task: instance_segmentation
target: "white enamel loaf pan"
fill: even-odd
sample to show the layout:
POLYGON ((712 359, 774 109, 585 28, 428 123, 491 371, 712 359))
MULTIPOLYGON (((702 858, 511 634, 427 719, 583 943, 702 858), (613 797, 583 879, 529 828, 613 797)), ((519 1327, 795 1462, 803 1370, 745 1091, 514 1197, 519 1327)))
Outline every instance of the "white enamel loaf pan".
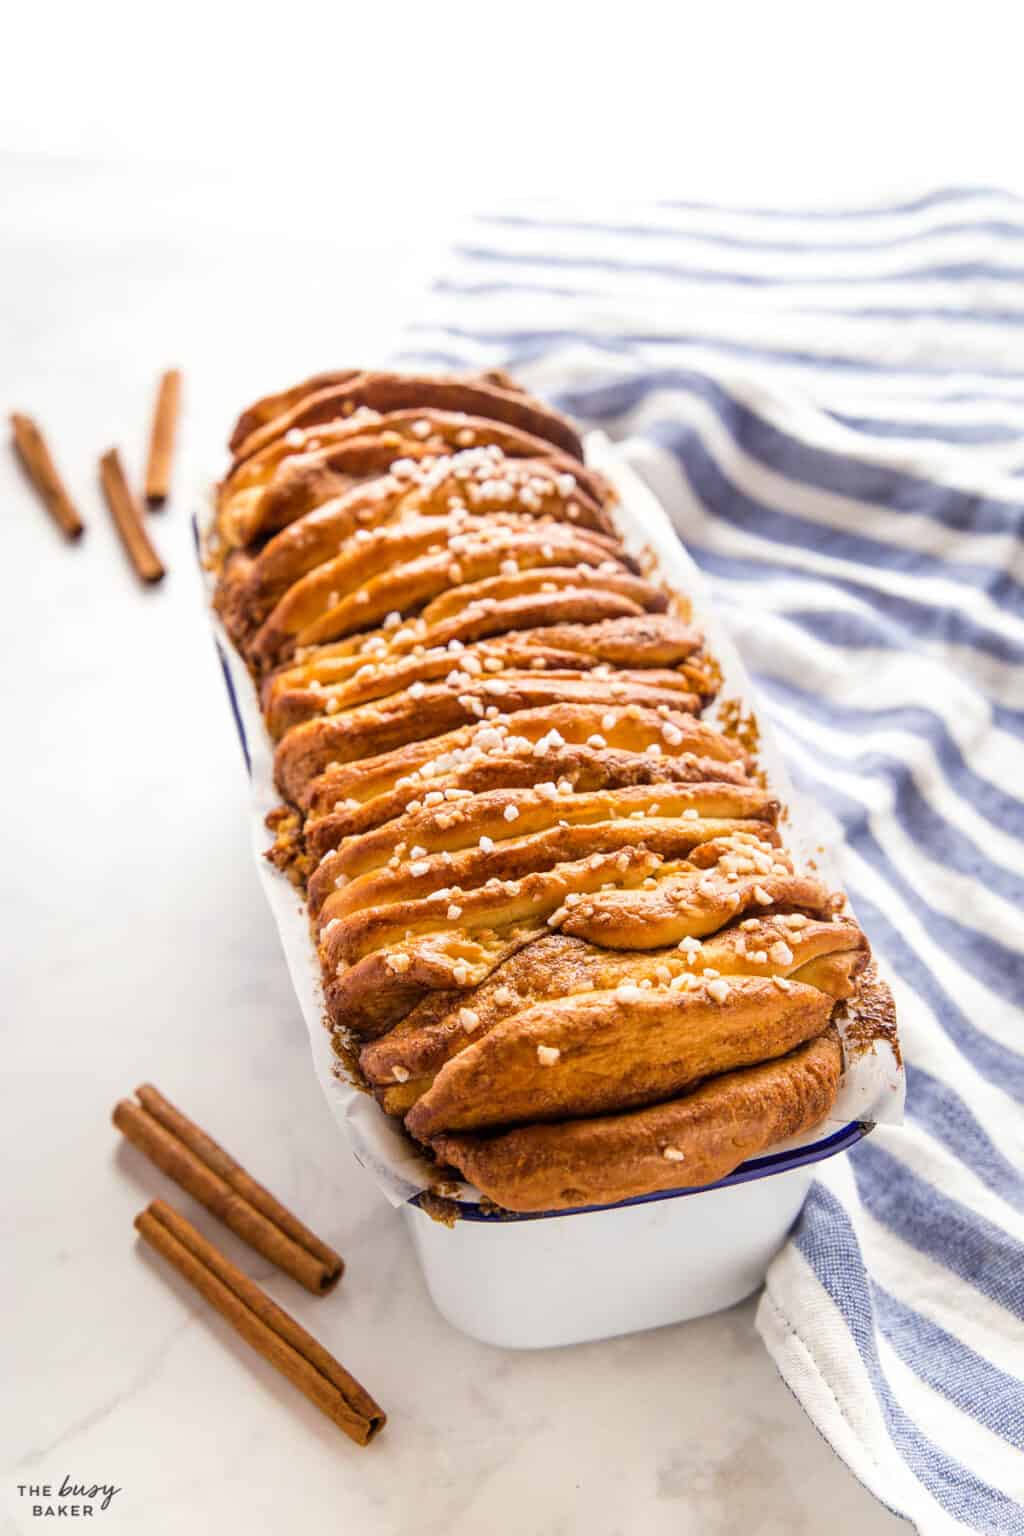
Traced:
MULTIPOLYGON (((703 1315, 734 1304, 757 1288, 800 1211, 817 1161, 844 1151, 880 1121, 898 1121, 902 1115, 903 1076, 892 1045, 884 1039, 848 1055, 842 1085, 830 1117, 813 1132, 748 1161, 719 1183, 702 1189, 661 1192, 608 1207, 524 1215, 494 1212, 469 1185, 445 1186, 447 1222, 427 1213, 436 1171, 367 1095, 347 1081, 329 1042, 314 946, 292 885, 262 857, 269 841, 263 818, 280 800, 272 785, 272 753, 249 676, 214 618, 217 645, 251 780, 254 850, 305 1019, 317 1074, 354 1154, 393 1204, 402 1208, 432 1299, 444 1318, 463 1332, 494 1345, 515 1348, 551 1347, 635 1332, 703 1315)), ((595 434, 587 442, 587 458, 614 481, 622 502, 618 522, 629 544, 652 550, 666 579, 689 597, 723 673, 722 695, 751 707, 750 681, 737 654, 709 607, 703 581, 652 494, 605 439, 595 434)), ((804 807, 797 802, 776 745, 765 722, 759 721, 759 760, 769 783, 790 810, 786 838, 798 862, 814 859, 826 879, 819 839, 804 807)))
POLYGON ((807 1146, 749 1161, 720 1184, 696 1191, 658 1193, 614 1206, 540 1216, 486 1217, 471 1209, 448 1230, 411 1202, 403 1207, 432 1300, 445 1318, 462 1331, 487 1343, 512 1348, 541 1348, 607 1338, 695 1318, 731 1306, 756 1290, 798 1215, 813 1177, 813 1162, 846 1149, 873 1127, 870 1122, 853 1122, 807 1146))

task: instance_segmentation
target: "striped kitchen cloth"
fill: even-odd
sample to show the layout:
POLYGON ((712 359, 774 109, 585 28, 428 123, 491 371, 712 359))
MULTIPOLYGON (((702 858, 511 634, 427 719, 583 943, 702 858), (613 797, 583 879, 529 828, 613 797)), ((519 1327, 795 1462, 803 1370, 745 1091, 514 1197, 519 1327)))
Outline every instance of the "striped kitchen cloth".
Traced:
POLYGON ((611 434, 654 488, 707 577, 773 720, 796 781, 823 810, 842 877, 895 990, 908 1069, 907 1125, 879 1130, 846 1157, 823 1164, 799 1224, 769 1273, 757 1325, 782 1374, 824 1436, 877 1498, 925 1532, 1024 1533, 1024 424, 1024 201, 998 191, 954 188, 881 209, 783 212, 673 203, 618 209, 533 204, 474 220, 407 337, 401 362, 457 367, 502 364, 578 418, 611 434))

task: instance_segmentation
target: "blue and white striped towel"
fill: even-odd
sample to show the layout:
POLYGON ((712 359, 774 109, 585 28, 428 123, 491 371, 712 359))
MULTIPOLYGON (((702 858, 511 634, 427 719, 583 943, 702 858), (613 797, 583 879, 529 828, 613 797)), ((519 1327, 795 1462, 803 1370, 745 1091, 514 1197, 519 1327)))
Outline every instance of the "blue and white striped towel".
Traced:
POLYGON ((825 809, 846 887, 895 988, 908 1067, 908 1124, 878 1131, 850 1155, 824 1165, 795 1233, 770 1272, 757 1323, 781 1373, 823 1434, 876 1497, 925 1532, 1024 1533, 1024 407, 1024 202, 999 192, 958 188, 883 209, 773 213, 677 203, 603 212, 549 203, 476 220, 411 333, 401 361, 435 365, 508 364, 525 383, 619 440, 658 493, 709 581, 774 721, 796 781, 825 809))

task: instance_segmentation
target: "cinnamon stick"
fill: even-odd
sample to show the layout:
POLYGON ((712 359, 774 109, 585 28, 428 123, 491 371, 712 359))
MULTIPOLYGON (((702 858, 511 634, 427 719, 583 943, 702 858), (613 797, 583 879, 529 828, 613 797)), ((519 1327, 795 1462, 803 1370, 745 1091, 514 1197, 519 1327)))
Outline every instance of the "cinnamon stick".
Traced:
POLYGON ((111 449, 100 460, 100 476, 102 488, 110 511, 123 544, 137 574, 144 582, 153 583, 163 579, 165 569, 151 543, 143 525, 141 510, 130 490, 116 449, 111 449))
POLYGON ((76 539, 82 535, 85 526, 64 485, 39 427, 30 417, 14 412, 11 416, 13 443, 27 475, 47 509, 68 539, 76 539))
POLYGON ((181 373, 178 369, 165 371, 160 380, 152 424, 145 482, 146 500, 151 507, 162 505, 169 495, 173 451, 180 400, 181 373))
POLYGON ((144 1240, 165 1257, 177 1270, 261 1356, 271 1363, 341 1429, 360 1445, 366 1445, 386 1423, 386 1414, 364 1388, 321 1345, 173 1208, 158 1199, 136 1217, 134 1225, 144 1240))
POLYGON ((113 1124, 150 1160, 260 1254, 292 1276, 314 1294, 323 1295, 335 1286, 344 1270, 343 1258, 315 1235, 200 1128, 165 1099, 154 1086, 146 1084, 136 1090, 137 1101, 121 1100, 113 1111, 113 1124))

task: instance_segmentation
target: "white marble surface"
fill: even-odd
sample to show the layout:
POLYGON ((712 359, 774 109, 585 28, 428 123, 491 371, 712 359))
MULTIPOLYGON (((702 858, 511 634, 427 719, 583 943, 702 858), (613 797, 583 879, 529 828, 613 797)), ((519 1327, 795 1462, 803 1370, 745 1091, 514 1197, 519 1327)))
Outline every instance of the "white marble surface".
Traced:
POLYGON ((532 1355, 495 1351, 456 1334, 431 1309, 401 1222, 345 1151, 312 1075, 306 1038, 249 854, 241 759, 211 651, 189 548, 189 499, 240 401, 299 372, 386 350, 407 278, 409 245, 396 219, 284 228, 273 205, 237 176, 142 174, 86 162, 38 163, 0 160, 4 403, 39 415, 90 525, 81 547, 65 548, 3 453, 0 582, 4 714, 6 1103, 0 1119, 10 1240, 3 1275, 6 1322, 0 1516, 13 1533, 40 1529, 17 1485, 114 1482, 121 1490, 95 1525, 144 1535, 337 1530, 362 1536, 576 1536, 806 1536, 881 1536, 902 1526, 855 1484, 782 1385, 753 1330, 753 1304, 659 1333, 532 1355), (172 1198, 365 1381, 391 1413, 384 1436, 359 1451, 231 1334, 133 1237, 132 1217, 154 1195, 172 1198), (335 1294, 317 1301, 248 1253, 116 1136, 108 1119, 113 1102, 143 1080, 155 1081, 346 1254, 349 1271, 335 1294), (95 459, 113 441, 137 469, 156 371, 173 362, 185 368, 186 411, 176 497, 152 524, 171 571, 162 589, 141 591, 128 571, 95 492, 95 459))

